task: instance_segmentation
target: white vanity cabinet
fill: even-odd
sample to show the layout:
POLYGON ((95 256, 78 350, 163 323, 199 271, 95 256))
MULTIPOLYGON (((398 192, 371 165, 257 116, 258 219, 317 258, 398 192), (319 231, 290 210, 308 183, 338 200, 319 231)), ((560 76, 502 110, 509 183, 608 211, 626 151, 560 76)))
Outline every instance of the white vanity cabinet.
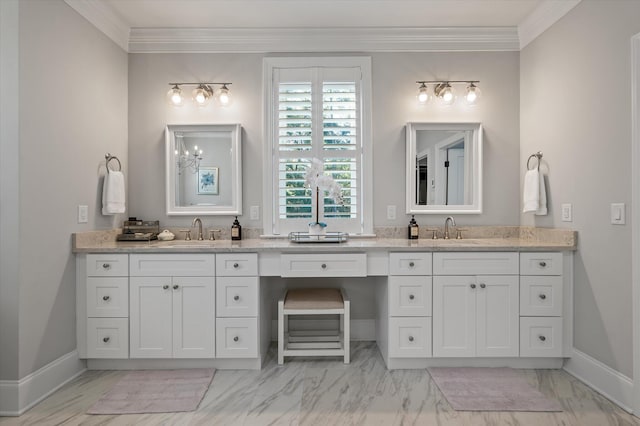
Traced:
POLYGON ((130 358, 213 358, 215 354, 215 254, 131 254, 130 259, 130 358))
POLYGON ((434 253, 433 301, 433 357, 517 357, 519 353, 519 296, 518 253, 488 253, 434 253))

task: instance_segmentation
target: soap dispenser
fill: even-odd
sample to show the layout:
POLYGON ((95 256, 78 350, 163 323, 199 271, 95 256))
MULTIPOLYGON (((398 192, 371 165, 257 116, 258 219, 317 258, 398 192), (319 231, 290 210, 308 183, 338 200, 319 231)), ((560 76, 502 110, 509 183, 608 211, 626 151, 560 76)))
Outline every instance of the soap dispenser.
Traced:
POLYGON ((415 219, 415 215, 412 215, 412 217, 409 223, 408 228, 408 239, 418 239, 419 233, 419 227, 415 219))
POLYGON ((242 228, 236 216, 235 215, 235 219, 232 225, 231 230, 231 239, 234 240, 241 240, 241 232, 242 228))

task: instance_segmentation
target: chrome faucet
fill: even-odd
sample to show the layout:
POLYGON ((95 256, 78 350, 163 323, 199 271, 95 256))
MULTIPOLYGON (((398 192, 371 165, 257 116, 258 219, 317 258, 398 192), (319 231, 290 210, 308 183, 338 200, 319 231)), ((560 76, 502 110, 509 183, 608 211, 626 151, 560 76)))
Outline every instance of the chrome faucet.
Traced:
POLYGON ((452 226, 456 226, 454 218, 451 216, 450 216, 446 218, 445 221, 444 239, 449 239, 449 223, 450 221, 452 226))
POLYGON ((201 240, 200 241, 204 240, 203 235, 202 222, 200 218, 198 217, 197 217, 193 220, 192 227, 195 227, 197 223, 198 227, 198 235, 197 240, 201 240))

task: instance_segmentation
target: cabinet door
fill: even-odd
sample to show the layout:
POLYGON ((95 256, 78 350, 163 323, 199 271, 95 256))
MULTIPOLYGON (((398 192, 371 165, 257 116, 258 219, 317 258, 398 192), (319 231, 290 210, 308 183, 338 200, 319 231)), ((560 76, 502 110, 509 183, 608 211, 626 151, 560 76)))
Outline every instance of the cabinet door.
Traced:
POLYGON ((173 294, 173 358, 213 358, 215 354, 214 344, 215 326, 215 277, 173 277, 171 290, 173 294))
POLYGON ((433 281, 433 357, 475 357, 476 339, 476 310, 475 301, 477 290, 476 278, 472 276, 434 276, 433 281))
POLYGON ((476 296, 477 316, 477 356, 484 357, 518 357, 519 350, 519 276, 477 276, 476 296))
POLYGON ((171 277, 130 277, 130 358, 172 358, 172 298, 171 277))

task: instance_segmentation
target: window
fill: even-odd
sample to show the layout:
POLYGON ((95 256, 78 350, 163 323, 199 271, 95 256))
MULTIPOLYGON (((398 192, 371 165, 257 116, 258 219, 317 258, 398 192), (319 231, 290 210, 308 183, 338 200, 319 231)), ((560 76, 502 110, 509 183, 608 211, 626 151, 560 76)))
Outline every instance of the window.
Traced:
POLYGON ((353 233, 372 233, 371 205, 371 156, 370 57, 343 58, 266 58, 264 67, 265 89, 265 169, 264 198, 264 230, 266 234, 286 234, 292 231, 305 231, 309 222, 315 221, 315 215, 319 214, 319 221, 329 224, 329 230, 353 233), (341 187, 342 203, 337 203, 322 189, 318 196, 309 188, 305 187, 305 172, 315 157, 324 163, 324 173, 332 178, 341 187))

